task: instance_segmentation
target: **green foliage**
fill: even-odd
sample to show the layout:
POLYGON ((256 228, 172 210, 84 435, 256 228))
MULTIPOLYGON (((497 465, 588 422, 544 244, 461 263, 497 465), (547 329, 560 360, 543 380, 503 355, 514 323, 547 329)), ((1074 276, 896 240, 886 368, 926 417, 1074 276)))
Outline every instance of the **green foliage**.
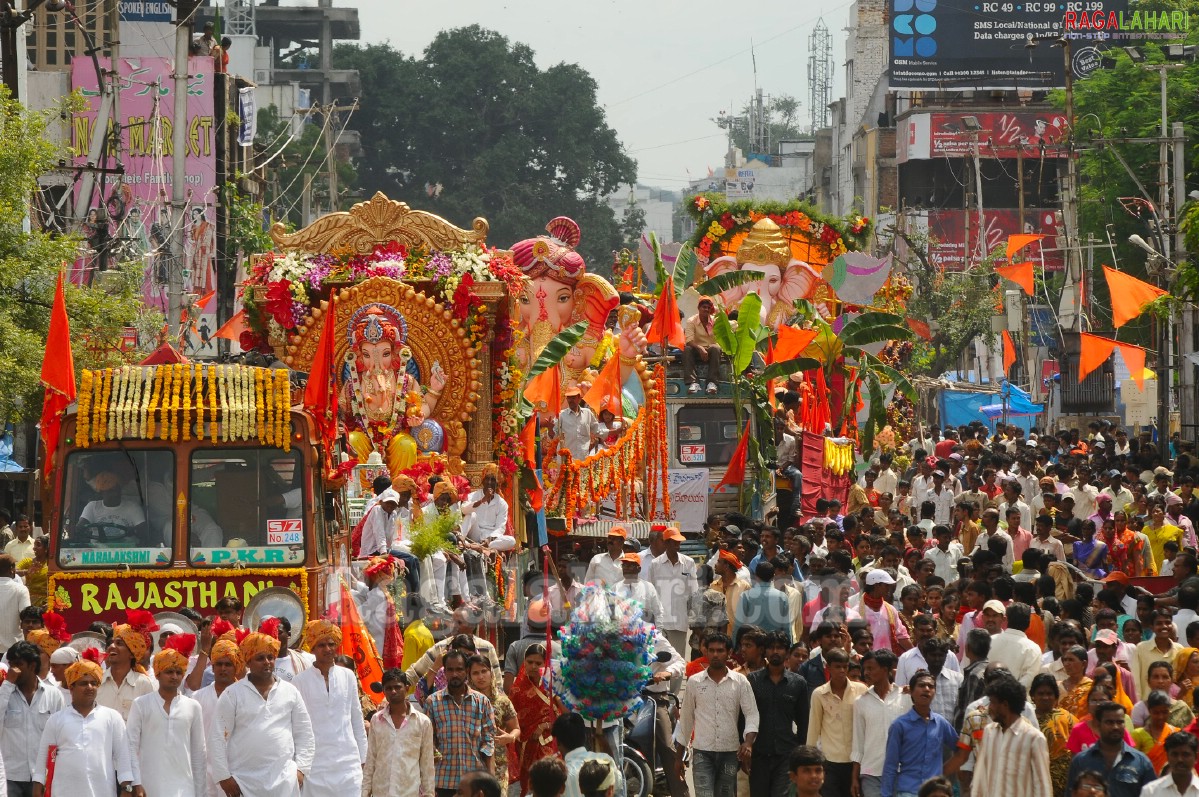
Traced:
MULTIPOLYGON (((767 139, 772 144, 785 140, 792 140, 803 137, 805 132, 800 123, 798 116, 800 105, 799 100, 792 96, 784 94, 771 99, 765 104, 766 130, 767 139)), ((739 116, 725 116, 715 120, 718 126, 730 131, 733 145, 747 154, 762 148, 754 146, 750 130, 751 105, 747 103, 742 109, 739 116)))
POLYGON ((705 241, 714 224, 720 225, 726 232, 720 236, 721 242, 728 241, 735 233, 752 227, 755 217, 768 216, 783 228, 803 219, 809 220, 812 234, 818 233, 825 227, 831 227, 842 240, 848 251, 860 251, 869 247, 873 233, 873 221, 851 214, 847 219, 828 215, 804 200, 771 201, 741 200, 730 202, 721 193, 705 193, 687 198, 683 205, 697 226, 689 243, 703 254, 709 254, 709 249, 715 249, 711 239, 705 241))
POLYGON ((695 288, 700 296, 714 297, 726 290, 751 282, 760 280, 764 277, 761 271, 747 270, 738 270, 717 275, 706 280, 695 288))
MULTIPOLYGON (((62 355, 44 350, 57 277, 62 264, 73 262, 79 255, 81 240, 74 236, 59 236, 37 230, 26 232, 24 226, 38 176, 55 167, 59 158, 67 156, 49 140, 47 126, 57 123, 60 111, 31 112, 0 88, 0 221, 0 423, 38 416, 41 405, 40 373, 44 357, 62 355)), ((104 289, 67 285, 65 293, 74 346, 74 362, 77 369, 109 366, 122 362, 118 346, 124 330, 139 317, 142 263, 117 264, 104 289)))
POLYGON ((436 513, 432 520, 426 522, 423 511, 418 510, 413 513, 410 532, 412 554, 420 560, 439 552, 458 554, 459 550, 453 541, 453 536, 462 523, 461 513, 455 510, 444 514, 436 513))
POLYGON ((533 49, 477 25, 440 32, 420 57, 407 57, 387 45, 339 46, 334 50, 334 67, 359 69, 362 86, 361 109, 353 121, 367 146, 360 163, 359 188, 368 195, 378 191, 439 214, 461 225, 481 214, 489 220, 491 242, 502 247, 539 233, 551 218, 564 214, 578 221, 583 233, 579 248, 593 272, 605 273, 623 239, 621 225, 603 199, 622 185, 635 182, 635 163, 624 151, 598 103, 596 81, 578 65, 560 63, 543 70, 536 66, 533 49))
POLYGON ((225 241, 226 263, 236 264, 238 254, 249 255, 273 251, 274 243, 264 225, 265 211, 263 205, 248 194, 241 191, 235 182, 227 182, 222 189, 222 202, 228 210, 229 225, 225 241))
POLYGON ((558 333, 546 346, 527 374, 527 379, 531 380, 546 370, 561 362, 570 349, 581 339, 588 326, 589 321, 581 321, 558 333))

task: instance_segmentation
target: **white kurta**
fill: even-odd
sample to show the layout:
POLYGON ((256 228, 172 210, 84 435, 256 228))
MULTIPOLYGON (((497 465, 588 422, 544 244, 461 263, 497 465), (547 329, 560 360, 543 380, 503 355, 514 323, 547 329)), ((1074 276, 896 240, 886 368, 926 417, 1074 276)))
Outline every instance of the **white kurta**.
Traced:
POLYGON ((276 680, 265 698, 247 678, 238 681, 227 688, 218 701, 216 714, 208 736, 209 766, 214 781, 218 783, 230 777, 234 777, 244 797, 297 797, 300 793, 296 770, 309 774, 313 760, 315 747, 311 720, 298 690, 290 684, 276 680))
POLYGON ((313 726, 315 741, 315 755, 311 769, 305 773, 304 797, 336 797, 359 794, 362 782, 362 765, 366 758, 367 742, 356 676, 351 670, 337 666, 330 668, 328 680, 315 665, 296 676, 293 683, 300 693, 310 716, 317 718, 313 726))
POLYGON ((189 697, 178 695, 172 699, 169 714, 165 707, 163 698, 157 692, 136 698, 131 707, 127 729, 135 785, 143 785, 148 795, 159 797, 205 797, 206 751, 202 712, 199 702, 189 697))
POLYGON ((71 705, 51 716, 41 736, 33 777, 35 782, 45 784, 47 775, 47 754, 51 746, 57 747, 53 786, 54 793, 76 797, 112 797, 116 792, 116 782, 132 781, 133 776, 124 721, 115 710, 96 705, 85 718, 71 705))
MULTIPOLYGON (((207 746, 207 741, 210 737, 213 720, 216 715, 219 696, 216 691, 215 684, 208 684, 195 693, 193 697, 201 707, 204 738, 207 746)), ((210 769, 206 765, 204 778, 205 784, 205 794, 209 797, 225 797, 224 792, 212 778, 210 769)))

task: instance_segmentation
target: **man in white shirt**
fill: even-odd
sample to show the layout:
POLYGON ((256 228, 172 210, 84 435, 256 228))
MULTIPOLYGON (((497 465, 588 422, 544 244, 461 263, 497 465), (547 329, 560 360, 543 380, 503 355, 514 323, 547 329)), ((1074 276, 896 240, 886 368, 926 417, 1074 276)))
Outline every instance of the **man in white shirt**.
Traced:
POLYGON ((978 749, 971 786, 972 793, 989 797, 1053 797, 1047 742, 1039 728, 1022 717, 1026 703, 1026 689, 1004 676, 987 685, 988 712, 993 722, 985 726, 978 749))
POLYGON ((634 553, 624 553, 620 560, 623 577, 621 581, 613 585, 608 585, 608 589, 619 596, 635 602, 642 608, 643 616, 646 622, 654 623, 662 611, 658 594, 653 585, 640 578, 641 564, 640 558, 634 553))
POLYGON ((334 663, 342 642, 341 628, 328 620, 319 619, 308 622, 304 630, 304 644, 315 656, 314 666, 299 674, 294 681, 310 717, 318 718, 313 725, 315 752, 311 768, 306 774, 303 791, 304 797, 336 797, 359 794, 362 787, 362 766, 366 760, 367 743, 356 673, 334 663))
POLYGON ((188 657, 168 646, 154 656, 153 667, 158 684, 158 691, 136 698, 131 708, 127 727, 134 786, 143 788, 146 795, 180 795, 186 797, 204 797, 207 764, 202 709, 197 701, 179 692, 189 663, 188 657))
POLYGON ((1135 500, 1131 490, 1124 486, 1122 473, 1116 469, 1110 469, 1106 475, 1110 483, 1100 493, 1112 498, 1112 512, 1124 511, 1126 506, 1135 500))
POLYGON ((359 557, 366 557, 387 554, 396 542, 396 530, 399 520, 398 510, 399 502, 399 495, 394 489, 388 488, 380 494, 375 504, 368 509, 364 517, 360 545, 355 555, 359 557))
POLYGON ((933 502, 934 508, 933 520, 935 524, 948 524, 952 522, 952 515, 955 502, 955 491, 947 484, 945 471, 940 468, 932 472, 933 488, 925 495, 925 500, 933 502))
POLYGON ((1074 498, 1075 507, 1074 512, 1076 517, 1084 519, 1091 517, 1096 512, 1099 489, 1090 483, 1091 471, 1086 465, 1080 465, 1077 470, 1077 484, 1069 489, 1068 494, 1074 498))
POLYGON ((853 781, 858 784, 858 793, 863 797, 881 797, 883 768, 885 756, 887 733, 892 722, 907 711, 912 702, 895 683, 893 676, 897 662, 895 654, 888 650, 868 651, 861 659, 863 679, 870 688, 853 703, 853 726, 851 756, 853 781))
POLYGON ((80 797, 113 797, 115 780, 123 794, 132 789, 133 773, 125 725, 117 711, 96 704, 96 694, 100 683, 101 667, 93 662, 81 659, 68 669, 66 679, 72 694, 72 703, 49 717, 40 738, 34 764, 34 797, 40 797, 48 785, 47 768, 50 749, 56 748, 52 786, 56 793, 80 797))
POLYGON ((362 797, 430 797, 435 793, 434 764, 434 737, 432 723, 425 715, 412 709, 409 702, 407 679, 399 669, 389 669, 383 673, 382 683, 386 705, 372 716, 369 745, 362 775, 362 797))
POLYGON ((278 640, 261 633, 252 633, 242 642, 239 649, 247 665, 247 676, 227 688, 220 698, 208 739, 210 771, 226 794, 240 792, 248 797, 298 797, 306 774, 311 768, 315 753, 315 742, 310 718, 299 691, 293 686, 274 678, 274 666, 278 648, 278 640))
POLYGON ((605 585, 615 585, 623 580, 623 572, 620 561, 624 554, 623 546, 628 532, 621 526, 614 526, 609 530, 606 540, 606 551, 593 556, 588 566, 584 580, 586 584, 597 583, 605 585))
MULTIPOLYGON (((207 744, 216 715, 219 699, 226 689, 244 674, 244 662, 237 644, 229 639, 218 641, 211 646, 211 664, 213 676, 213 682, 195 692, 193 697, 201 706, 204 736, 207 744)), ((206 797, 224 797, 224 792, 212 778, 212 771, 206 765, 204 779, 206 797)))
POLYGON ((15 563, 19 563, 25 559, 32 559, 33 552, 32 526, 27 516, 19 515, 13 523, 14 538, 4 546, 4 553, 13 557, 15 563))
POLYGON ((586 761, 597 759, 607 764, 616 775, 614 794, 620 794, 624 789, 622 773, 612 758, 605 753, 589 751, 585 745, 587 730, 587 726, 582 716, 576 713, 570 712, 557 717, 553 724, 551 732, 567 769, 567 781, 562 797, 582 797, 578 780, 579 772, 586 761))
POLYGON ((560 412, 558 419, 558 440, 560 445, 570 452, 575 462, 580 462, 589 455, 592 441, 592 430, 597 421, 596 417, 590 408, 582 406, 581 389, 575 385, 568 388, 565 392, 567 407, 560 412))
MULTIPOLYGON (((999 633, 992 636, 989 662, 1003 664, 1026 689, 1037 674, 1041 672, 1042 654, 1038 645, 1027 637, 1026 633, 1030 622, 1030 609, 1026 604, 1014 603, 1006 608, 1007 628, 999 633)), ((991 600, 984 607, 984 614, 990 631, 990 622, 992 614, 998 614, 1003 605, 999 601, 991 600)))
POLYGON ((15 560, 9 555, 0 553, 0 656, 11 646, 23 638, 19 616, 21 611, 30 605, 29 592, 25 585, 16 580, 15 560))
MULTIPOLYGON (((696 564, 693 559, 681 554, 681 545, 686 539, 678 527, 670 527, 663 534, 664 552, 653 560, 653 566, 649 578, 657 590, 662 608, 662 617, 657 624, 663 631, 674 648, 679 651, 687 650, 689 597, 699 592, 696 564)), ((730 616, 733 610, 729 607, 730 616)))
POLYGON ((991 509, 986 509, 983 514, 980 522, 982 530, 976 539, 975 551, 982 550, 989 550, 989 540, 994 537, 1004 540, 1006 546, 1006 550, 1002 557, 1002 562, 1007 572, 1011 572, 1014 561, 1013 544, 1012 538, 998 526, 999 518, 999 510, 991 509))
POLYGON ((726 634, 716 633, 707 636, 704 642, 704 652, 708 659, 708 668, 688 678, 678 722, 674 734, 675 745, 680 749, 690 746, 693 751, 693 777, 697 795, 731 795, 736 789, 737 764, 748 765, 758 730, 759 713, 752 688, 745 676, 728 668, 727 662, 733 644, 726 634), (744 741, 738 729, 739 718, 744 718, 744 741))
MULTIPOLYGON (((935 621, 931 614, 920 613, 914 618, 912 638, 913 647, 899 655, 893 674, 894 683, 902 684, 910 682, 912 676, 921 669, 929 669, 929 665, 920 649, 923 643, 935 635, 935 621)), ((946 657, 943 668, 953 672, 961 672, 961 666, 956 657, 951 655, 946 657)))
POLYGON ((498 466, 489 462, 484 468, 480 489, 471 492, 462 504, 465 570, 464 576, 466 583, 460 584, 461 593, 475 598, 488 595, 485 562, 494 562, 495 552, 510 551, 516 547, 516 538, 506 534, 509 510, 508 502, 498 493, 498 466))
POLYGON ((936 566, 934 573, 947 584, 958 580, 957 563, 964 555, 962 544, 953 539, 953 530, 947 525, 934 525, 933 532, 937 544, 924 553, 924 558, 931 560, 936 566))
POLYGON ((880 455, 878 471, 874 486, 880 493, 890 493, 893 495, 897 492, 899 478, 895 471, 891 467, 893 460, 893 455, 889 452, 880 455))
POLYGON ((1192 734, 1184 731, 1176 731, 1165 738, 1164 746, 1168 762, 1159 779, 1146 784, 1141 793, 1142 797, 1199 797, 1199 775, 1196 775, 1195 768, 1199 750, 1199 739, 1192 734))
POLYGON ((1029 546, 1052 556, 1059 562, 1065 562, 1065 549, 1060 540, 1052 537, 1053 521, 1048 515, 1038 515, 1035 520, 1035 535, 1029 546))
POLYGON ((1009 479, 1003 483, 1003 492, 1004 500, 998 503, 999 516, 1006 520, 1009 509, 1018 509, 1020 513, 1020 527, 1026 529, 1032 528, 1033 520, 1030 507, 1021 498, 1021 488, 1018 482, 1009 479))
POLYGON ((39 677, 40 653, 37 647, 29 642, 21 641, 7 651, 8 670, 0 688, 0 758, 4 763, 10 791, 15 784, 23 793, 31 795, 39 740, 50 716, 68 705, 61 689, 39 677))

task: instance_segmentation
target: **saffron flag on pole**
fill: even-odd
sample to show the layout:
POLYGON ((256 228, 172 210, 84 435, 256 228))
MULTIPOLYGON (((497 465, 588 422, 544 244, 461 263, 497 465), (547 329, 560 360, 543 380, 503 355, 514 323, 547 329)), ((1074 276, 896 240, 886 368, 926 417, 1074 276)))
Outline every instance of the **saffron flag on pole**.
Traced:
POLYGON ((524 397, 530 402, 536 412, 549 412, 556 415, 562 409, 561 384, 559 365, 553 365, 529 381, 523 393, 524 397))
POLYGON ((330 441, 336 437, 338 409, 334 347, 337 333, 335 319, 335 301, 331 297, 326 307, 324 322, 310 370, 303 401, 304 408, 311 412, 315 419, 323 440, 330 441))
POLYGON ((1032 262, 1025 262, 1017 264, 996 267, 994 272, 998 275, 1019 285, 1027 295, 1032 296, 1034 292, 1034 275, 1032 262))
POLYGON ((240 342, 241 334, 249 328, 244 310, 239 310, 214 333, 214 337, 240 342))
POLYGON ((739 485, 744 482, 746 467, 750 424, 748 420, 723 477, 715 489, 716 492, 726 485, 739 485))
POLYGON ((1005 378, 1010 373, 1010 369, 1017 359, 1015 347, 1010 334, 1007 329, 1002 331, 1003 347, 1003 369, 1005 378))
POLYGON ((66 270, 60 270, 51 311, 49 328, 40 379, 45 389, 43 408, 40 423, 40 434, 43 445, 46 466, 44 475, 48 478, 54 467, 54 458, 60 434, 62 416, 67 407, 76 397, 76 386, 68 316, 65 307, 64 280, 66 270))
POLYGON ((382 702, 382 693, 376 693, 372 687, 381 682, 383 673, 378 652, 372 637, 365 627, 353 597, 347 587, 345 580, 340 581, 340 611, 337 620, 342 633, 342 641, 339 653, 349 656, 354 661, 357 674, 364 693, 377 705, 382 702))
POLYGON ((799 356, 817 336, 818 331, 814 329, 798 329, 784 324, 778 327, 777 342, 773 348, 773 352, 767 364, 772 364, 776 362, 784 362, 794 359, 799 356))
POLYGON ((1018 234, 1014 235, 1009 235, 1006 247, 1006 257, 1010 261, 1016 252, 1032 243, 1042 239, 1046 236, 1038 234, 1018 234))
POLYGON ((591 386, 583 398, 587 405, 598 415, 602 410, 607 409, 612 412, 615 417, 622 417, 622 384, 620 376, 620 358, 617 353, 613 353, 594 380, 591 386))
POLYGON ((1080 333, 1080 346, 1078 379, 1080 383, 1092 372, 1110 357, 1117 343, 1113 340, 1088 333, 1080 333))
POLYGON ((681 322, 675 295, 672 276, 668 275, 665 280, 654 313, 653 319, 646 334, 647 343, 659 343, 664 347, 668 345, 681 349, 685 346, 685 333, 681 322))
POLYGON ((1114 327, 1118 328, 1139 315, 1149 303, 1162 296, 1168 292, 1103 264, 1104 275, 1109 289, 1111 301, 1114 327))

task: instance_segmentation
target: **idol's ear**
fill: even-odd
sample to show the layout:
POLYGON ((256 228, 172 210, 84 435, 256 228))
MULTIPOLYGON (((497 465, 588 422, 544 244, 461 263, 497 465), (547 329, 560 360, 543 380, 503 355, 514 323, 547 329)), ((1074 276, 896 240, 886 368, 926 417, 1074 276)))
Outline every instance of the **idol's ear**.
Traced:
POLYGON ((574 308, 571 320, 572 324, 586 319, 589 323, 586 337, 598 340, 604 331, 609 314, 619 305, 619 295, 613 286, 606 280, 598 275, 586 274, 579 280, 574 290, 574 308))

